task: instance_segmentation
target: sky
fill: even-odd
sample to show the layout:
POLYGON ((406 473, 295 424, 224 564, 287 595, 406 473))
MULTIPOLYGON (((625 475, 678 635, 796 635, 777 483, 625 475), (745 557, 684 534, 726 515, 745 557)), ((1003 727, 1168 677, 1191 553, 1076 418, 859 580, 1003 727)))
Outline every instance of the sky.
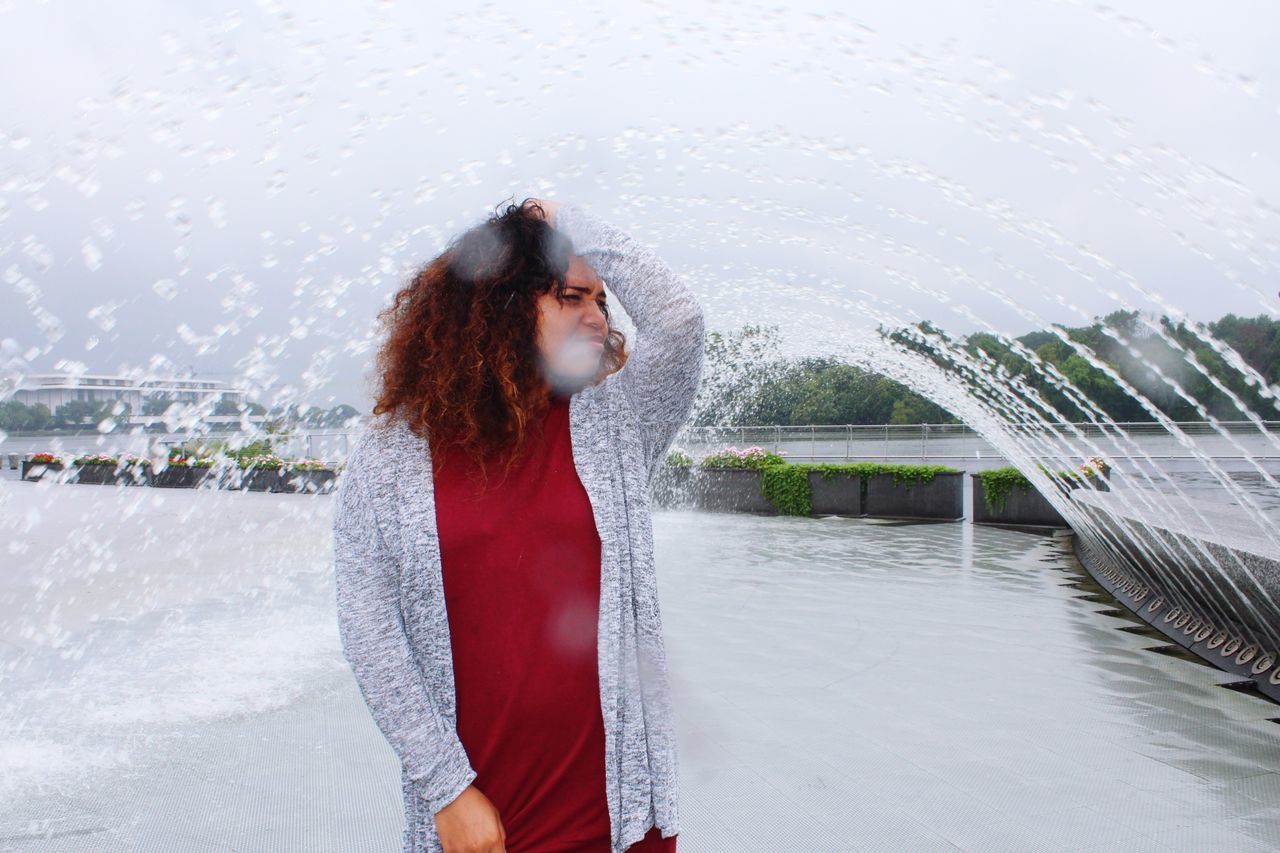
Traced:
POLYGON ((379 307, 451 238, 509 201, 537 195, 588 207, 660 254, 695 290, 711 330, 729 333, 745 324, 777 324, 788 352, 856 355, 872 345, 876 327, 929 319, 952 332, 1022 333, 1049 323, 1077 325, 1118 308, 1208 321, 1227 313, 1280 315, 1280 167, 1275 140, 1280 139, 1280 8, 1269 2, 1130 2, 1114 7, 1074 0, 869 4, 636 3, 620 5, 513 3, 58 2, 0 1, 0 365, 0 399, 27 373, 63 370, 144 375, 189 371, 238 386, 263 402, 347 403, 368 412, 379 307))

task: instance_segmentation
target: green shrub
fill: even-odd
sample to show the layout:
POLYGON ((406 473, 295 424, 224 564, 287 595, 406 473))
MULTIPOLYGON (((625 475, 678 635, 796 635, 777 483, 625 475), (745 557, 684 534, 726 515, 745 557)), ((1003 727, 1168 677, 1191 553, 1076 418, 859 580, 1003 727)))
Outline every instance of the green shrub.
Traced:
POLYGON ((864 498, 869 478, 878 475, 890 473, 896 486, 909 488, 922 483, 931 482, 936 475, 946 473, 959 473, 957 469, 939 465, 900 465, 872 462, 842 463, 809 463, 793 464, 784 462, 762 465, 762 491, 781 514, 807 516, 812 514, 812 493, 809 481, 809 473, 816 471, 826 480, 839 474, 861 476, 861 490, 864 498))
POLYGON ((808 473, 812 466, 784 463, 764 465, 761 469, 761 485, 763 493, 781 514, 807 516, 812 513, 811 492, 808 477, 808 473))
MULTIPOLYGON (((251 459, 257 457, 275 457, 271 440, 266 437, 249 443, 235 449, 226 451, 228 455, 239 460, 251 459)), ((246 467, 243 463, 240 467, 246 467)))
POLYGON ((665 464, 672 467, 690 467, 693 463, 692 457, 688 454, 679 450, 673 450, 666 456, 665 464))
POLYGON ((985 505, 992 514, 1003 512, 1009 495, 1015 487, 1026 493, 1031 489, 1032 483, 1015 466, 980 471, 976 475, 982 484, 985 505))
MULTIPOLYGON (((1031 481, 1014 466, 977 472, 978 479, 983 483, 984 502, 991 513, 1003 512, 1007 499, 1013 488, 1017 488, 1026 494, 1032 487, 1031 481)), ((1075 470, 1052 470, 1041 464, 1037 464, 1037 468, 1053 481, 1072 481, 1077 484, 1081 484, 1093 477, 1101 476, 1105 478, 1111 469, 1110 465, 1098 457, 1094 457, 1075 470)))

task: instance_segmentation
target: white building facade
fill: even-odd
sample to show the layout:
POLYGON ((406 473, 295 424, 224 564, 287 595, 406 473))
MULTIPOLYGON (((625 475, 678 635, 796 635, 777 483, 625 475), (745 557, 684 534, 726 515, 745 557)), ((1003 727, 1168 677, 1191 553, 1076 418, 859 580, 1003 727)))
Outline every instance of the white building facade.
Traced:
POLYGON ((44 374, 29 374, 22 379, 11 399, 27 405, 44 404, 52 412, 62 405, 74 400, 100 402, 122 401, 129 404, 131 412, 136 415, 141 413, 144 401, 158 395, 175 402, 198 403, 212 399, 214 403, 223 399, 238 403, 243 402, 243 393, 215 380, 188 378, 155 378, 140 380, 124 377, 99 374, 48 373, 44 374))

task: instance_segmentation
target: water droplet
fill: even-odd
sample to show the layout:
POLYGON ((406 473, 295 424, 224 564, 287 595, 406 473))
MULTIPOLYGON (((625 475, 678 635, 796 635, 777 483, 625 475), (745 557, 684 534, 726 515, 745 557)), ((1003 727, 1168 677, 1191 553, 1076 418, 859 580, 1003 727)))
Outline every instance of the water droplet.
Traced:
POLYGON ((206 199, 206 207, 208 216, 212 225, 216 228, 221 229, 226 227, 227 221, 225 203, 221 199, 214 197, 210 197, 206 199))

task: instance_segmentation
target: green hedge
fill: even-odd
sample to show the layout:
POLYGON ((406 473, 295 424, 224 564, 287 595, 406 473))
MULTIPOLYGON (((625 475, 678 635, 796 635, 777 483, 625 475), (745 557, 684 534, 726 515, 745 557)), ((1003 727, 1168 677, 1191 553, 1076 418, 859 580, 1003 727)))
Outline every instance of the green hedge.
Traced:
POLYGON ((989 512, 994 514, 1003 512, 1009 495, 1015 487, 1027 494, 1033 485, 1016 467, 1008 467, 981 471, 976 474, 983 487, 984 502, 989 512))
MULTIPOLYGON (((812 495, 809 483, 809 473, 817 470, 825 479, 840 474, 861 476, 864 496, 868 478, 883 474, 892 475, 895 485, 908 487, 929 482, 939 473, 960 473, 957 469, 939 465, 908 465, 873 462, 801 464, 788 462, 783 456, 760 447, 754 447, 744 450, 731 448, 706 455, 695 464, 699 469, 757 469, 761 471, 762 492, 781 514, 806 516, 812 514, 812 495)), ((671 451, 664 462, 671 467, 694 467, 691 455, 681 451, 671 451)))
MULTIPOLYGON (((1031 481, 1016 467, 1009 466, 1004 468, 992 469, 975 473, 983 485, 984 502, 991 513, 1003 512, 1009 495, 1015 487, 1026 493, 1033 487, 1031 481)), ((1065 470, 1052 471, 1041 464, 1036 466, 1048 476, 1066 480, 1083 481, 1094 475, 1094 468, 1086 467, 1079 471, 1065 470)), ((1109 472, 1111 466, 1101 465, 1096 466, 1105 472, 1109 472)))
POLYGON ((812 495, 808 474, 816 470, 825 480, 839 474, 861 476, 863 495, 870 477, 890 473, 896 486, 909 487, 932 481, 938 473, 961 473, 956 469, 939 465, 899 465, 874 462, 799 464, 785 463, 767 465, 762 468, 762 491, 781 514, 807 516, 812 514, 812 495))

